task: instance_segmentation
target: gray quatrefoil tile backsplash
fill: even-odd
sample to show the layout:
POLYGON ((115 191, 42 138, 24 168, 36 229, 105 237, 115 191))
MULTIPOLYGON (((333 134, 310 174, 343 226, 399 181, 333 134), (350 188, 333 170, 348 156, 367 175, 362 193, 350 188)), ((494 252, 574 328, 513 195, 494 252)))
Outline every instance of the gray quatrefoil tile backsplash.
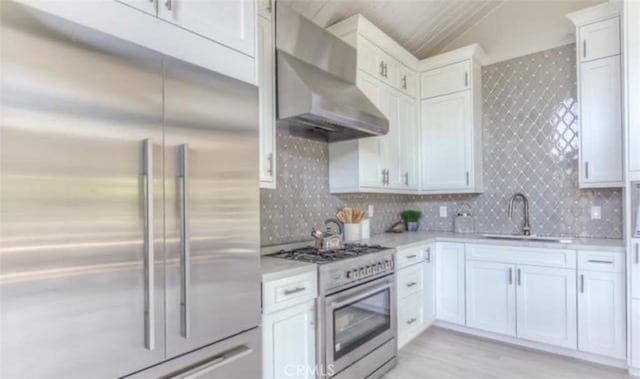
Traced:
POLYGON ((404 209, 420 209, 425 214, 420 229, 435 231, 453 231, 453 215, 460 210, 470 210, 475 218, 477 232, 515 233, 520 230, 522 216, 519 206, 511 221, 507 216, 508 199, 516 192, 524 192, 530 198, 532 227, 535 234, 622 239, 622 194, 620 189, 582 190, 578 188, 578 147, 575 44, 560 47, 483 67, 483 136, 485 192, 480 195, 401 195, 365 194, 333 195, 329 194, 328 165, 328 147, 326 143, 290 136, 283 129, 277 132, 277 190, 261 190, 261 242, 263 246, 310 240, 310 228, 335 215, 339 208, 349 206, 364 209, 370 204, 375 207, 371 228, 373 233, 383 233, 399 216, 404 209), (590 220, 590 208, 593 204, 602 208, 602 220, 590 220), (448 206, 448 218, 439 218, 440 205, 448 206))

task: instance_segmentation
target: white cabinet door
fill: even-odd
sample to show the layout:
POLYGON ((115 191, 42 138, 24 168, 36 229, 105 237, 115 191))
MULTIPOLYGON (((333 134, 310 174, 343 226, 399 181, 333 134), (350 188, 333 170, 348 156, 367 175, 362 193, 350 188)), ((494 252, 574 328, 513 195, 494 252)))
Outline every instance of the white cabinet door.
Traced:
POLYGON ((584 26, 579 29, 580 41, 578 45, 580 61, 584 62, 614 55, 620 54, 620 20, 618 16, 610 19, 598 22, 584 26))
POLYGON ((437 243, 436 248, 436 318, 440 320, 463 325, 465 324, 465 248, 464 244, 450 243, 437 243))
POLYGON ((386 135, 379 137, 380 143, 380 152, 381 166, 383 170, 387 170, 387 181, 386 186, 390 188, 402 188, 404 187, 400 171, 400 126, 398 122, 399 118, 399 107, 400 95, 395 91, 383 85, 380 90, 380 103, 379 110, 389 119, 389 130, 386 135))
POLYGON ((420 79, 421 83, 421 98, 424 99, 448 94, 464 90, 471 88, 472 62, 468 60, 421 73, 420 79))
POLYGON ((205 37, 250 56, 255 56, 255 0, 219 0, 213 1, 191 0, 162 0, 158 7, 158 14, 162 19, 205 37))
MULTIPOLYGON (((359 157, 360 185, 366 187, 379 188, 384 186, 381 161, 380 141, 382 137, 369 137, 358 140, 359 157)), ((357 78, 357 85, 375 106, 380 107, 381 97, 381 86, 379 82, 373 78, 365 74, 359 74, 357 78)))
POLYGON ((517 337, 529 340, 572 349, 576 349, 577 345, 576 328, 577 324, 576 305, 576 271, 571 269, 552 268, 529 266, 517 266, 516 270, 517 326, 517 337))
POLYGON ((400 348, 417 336, 423 329, 424 325, 424 310, 422 292, 418 292, 404 299, 399 300, 398 315, 398 348, 400 348))
POLYGON ((425 326, 431 325, 435 319, 436 315, 436 303, 435 305, 436 293, 435 268, 435 261, 436 255, 433 246, 428 246, 425 250, 426 255, 423 263, 424 267, 424 275, 423 284, 424 288, 423 297, 423 305, 424 309, 423 313, 425 326))
POLYGON ((471 161, 473 159, 472 150, 473 119, 472 114, 472 91, 465 91, 422 101, 421 108, 422 176, 422 190, 462 190, 470 188, 472 184, 470 170, 473 165, 471 161))
POLYGON ((631 248, 630 255, 631 253, 630 262, 630 271, 629 275, 631 276, 630 280, 631 286, 631 295, 633 298, 640 299, 640 238, 632 239, 631 248))
POLYGON ((417 74, 408 68, 400 64, 398 68, 398 82, 395 87, 396 87, 401 91, 411 97, 415 98, 417 94, 417 74))
POLYGON ((115 0, 117 1, 130 6, 138 9, 154 16, 158 15, 157 14, 158 0, 115 0))
POLYGON ((380 79, 387 84, 397 89, 401 89, 400 76, 401 63, 396 60, 389 55, 383 52, 380 52, 380 58, 383 69, 380 79))
POLYGON ((629 171, 640 171, 640 106, 640 23, 640 2, 636 1, 624 1, 625 13, 625 53, 627 61, 627 79, 626 84, 628 92, 628 132, 627 151, 629 155, 629 171))
POLYGON ((258 18, 258 64, 260 143, 260 184, 261 188, 275 188, 275 148, 276 144, 275 101, 275 67, 274 63, 275 53, 273 26, 272 22, 262 18, 258 18))
POLYGON ((263 316, 263 379, 298 378, 310 379, 314 378, 313 369, 316 363, 315 356, 315 302, 311 301, 305 304, 263 316))
POLYGON ((470 327, 511 336, 516 336, 516 296, 514 279, 515 271, 515 266, 510 264, 476 261, 467 261, 466 266, 466 325, 470 327))
POLYGON ((624 273, 616 273, 589 271, 580 271, 578 278, 579 293, 578 298, 578 350, 619 359, 626 359, 626 331, 625 324, 626 318, 624 273))
POLYGON ((401 183, 405 189, 417 190, 419 185, 418 174, 418 139, 417 104, 416 100, 402 95, 399 100, 399 112, 398 123, 399 133, 400 175, 401 183))
POLYGON ((358 69, 359 69, 378 79, 383 79, 384 75, 384 64, 382 61, 382 52, 372 43, 363 37, 358 35, 357 50, 358 69))
POLYGON ((631 364, 634 367, 640 369, 640 300, 635 299, 631 301, 631 313, 630 311, 631 320, 630 325, 631 323, 630 343, 629 343, 631 352, 630 356, 631 364))
POLYGON ((580 172, 581 188, 616 186, 621 186, 623 178, 622 122, 621 113, 620 56, 614 56, 580 64, 580 109, 581 115, 579 136, 581 141, 580 158, 582 166, 580 172))

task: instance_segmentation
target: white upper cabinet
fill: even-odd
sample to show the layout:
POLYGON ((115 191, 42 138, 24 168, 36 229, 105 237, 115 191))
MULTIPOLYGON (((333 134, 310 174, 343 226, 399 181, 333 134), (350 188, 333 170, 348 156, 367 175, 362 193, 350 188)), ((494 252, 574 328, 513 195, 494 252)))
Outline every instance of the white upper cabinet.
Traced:
POLYGON ((579 114, 578 118, 580 146, 579 151, 580 169, 579 182, 581 188, 623 187, 623 143, 622 98, 620 46, 620 18, 617 9, 609 3, 603 3, 595 6, 566 15, 576 25, 577 45, 577 69, 579 114))
POLYGON ((466 262, 466 308, 467 326, 496 333, 512 336, 516 336, 516 297, 514 277, 515 273, 515 266, 510 264, 489 262, 470 261, 466 262))
POLYGON ((634 173, 637 179, 640 175, 640 65, 640 21, 640 2, 636 1, 624 1, 625 11, 625 42, 626 72, 626 91, 627 97, 626 104, 627 118, 626 122, 627 126, 627 139, 628 171, 634 173))
POLYGON ((115 0, 117 1, 143 11, 154 16, 158 15, 157 14, 157 10, 158 2, 157 0, 115 0))
POLYGON ((421 145, 423 150, 422 161, 422 188, 445 192, 473 188, 472 177, 472 162, 473 148, 472 142, 473 130, 473 123, 471 97, 471 92, 465 91, 444 96, 423 100, 421 106, 421 145))
POLYGON ((623 178, 622 119, 621 105, 620 64, 620 56, 617 55, 580 64, 580 112, 581 116, 580 129, 581 154, 582 168, 580 177, 582 188, 610 186, 621 186, 623 178))
POLYGON ((275 174, 276 176, 276 132, 275 109, 275 52, 273 23, 267 19, 262 17, 258 17, 257 47, 259 100, 259 121, 260 143, 259 151, 260 156, 259 161, 260 168, 259 172, 261 188, 275 188, 276 184, 275 174))
POLYGON ((212 1, 190 0, 163 0, 158 5, 158 16, 167 21, 250 56, 255 56, 255 0, 218 0, 212 1))
POLYGON ((421 73, 421 77, 420 81, 421 87, 421 98, 424 99, 448 94, 472 88, 471 87, 472 64, 471 60, 451 64, 446 66, 421 73))
POLYGON ((516 268, 517 327, 517 334, 519 338, 572 349, 576 349, 577 345, 576 275, 576 270, 570 269, 529 266, 523 265, 516 268))
POLYGON ((477 44, 433 57, 421 62, 423 70, 420 74, 421 109, 420 113, 421 193, 480 193, 483 189, 482 160, 482 132, 481 119, 482 103, 480 62, 484 56, 482 49, 477 44))
POLYGON ((631 277, 630 283, 631 287, 630 290, 632 298, 640 299, 640 238, 631 239, 631 251, 629 252, 630 256, 630 266, 629 273, 631 277))
POLYGON ((584 62, 620 54, 620 22, 619 17, 614 17, 609 19, 597 22, 580 27, 580 40, 578 46, 578 51, 581 62, 584 62))
POLYGON ((419 186, 418 170, 419 162, 417 158, 419 155, 418 149, 419 137, 417 100, 400 95, 399 100, 399 112, 398 121, 401 126, 399 133, 399 149, 400 165, 399 169, 400 179, 400 188, 405 188, 411 190, 417 190, 419 186))

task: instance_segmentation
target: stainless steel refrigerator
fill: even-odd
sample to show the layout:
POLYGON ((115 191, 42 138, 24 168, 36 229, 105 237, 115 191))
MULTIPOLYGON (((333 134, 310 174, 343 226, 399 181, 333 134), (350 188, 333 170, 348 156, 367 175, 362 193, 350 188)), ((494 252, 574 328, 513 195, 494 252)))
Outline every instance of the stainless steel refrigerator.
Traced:
POLYGON ((19 6, 8 1, 0 1, 0 71, 0 378, 113 378, 131 375, 136 377, 251 378, 261 375, 259 240, 258 141, 258 96, 256 87, 155 53, 140 47, 19 6))

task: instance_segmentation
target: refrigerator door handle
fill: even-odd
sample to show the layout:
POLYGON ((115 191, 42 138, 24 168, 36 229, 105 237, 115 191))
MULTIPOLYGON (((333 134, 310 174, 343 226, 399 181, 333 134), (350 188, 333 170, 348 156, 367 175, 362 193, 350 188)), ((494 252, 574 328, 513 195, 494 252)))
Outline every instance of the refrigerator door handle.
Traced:
POLYGON ((217 369, 253 352, 253 349, 246 345, 242 345, 231 349, 223 353, 214 357, 204 364, 193 369, 173 377, 170 379, 195 379, 200 378, 205 374, 211 373, 217 369))
POLYGON ((181 232, 181 245, 182 249, 181 262, 181 308, 182 318, 181 333, 184 338, 189 338, 190 332, 190 261, 190 245, 189 214, 188 179, 188 145, 184 144, 179 146, 179 173, 178 178, 180 182, 180 207, 181 211, 180 216, 181 222, 180 226, 181 232))
POLYGON ((142 141, 143 166, 142 173, 144 200, 144 247, 145 251, 144 260, 145 294, 145 348, 151 350, 155 350, 155 320, 154 261, 154 210, 153 203, 154 199, 153 192, 153 144, 150 138, 142 141))

